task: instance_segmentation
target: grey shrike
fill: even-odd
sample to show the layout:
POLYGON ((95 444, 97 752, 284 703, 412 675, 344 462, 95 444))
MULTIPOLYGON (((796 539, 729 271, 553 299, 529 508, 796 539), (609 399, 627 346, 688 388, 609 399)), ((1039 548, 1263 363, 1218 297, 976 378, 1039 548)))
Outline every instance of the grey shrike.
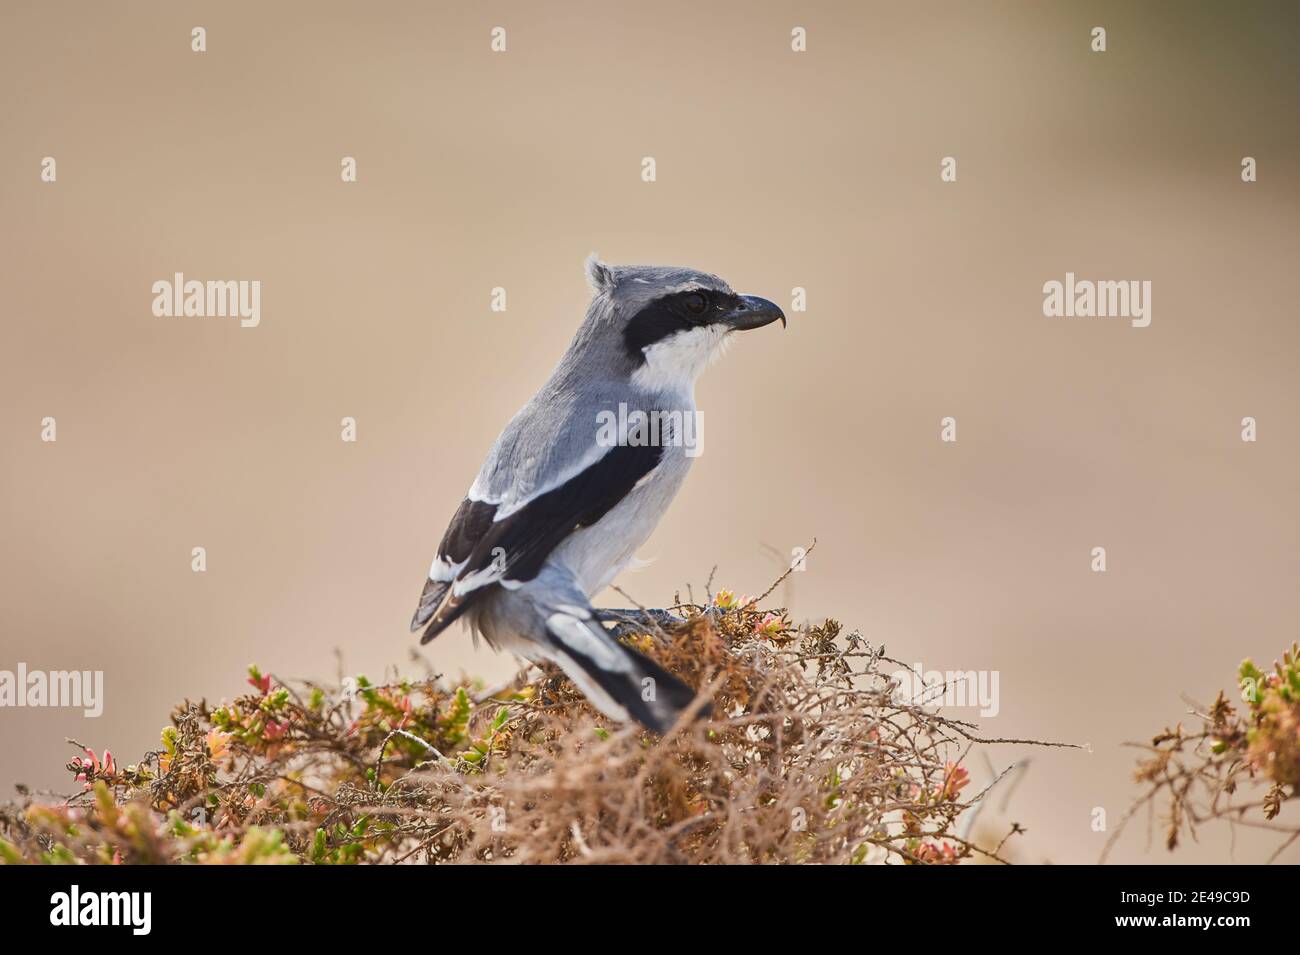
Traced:
POLYGON ((693 691, 650 659, 621 643, 603 626, 589 599, 610 584, 652 533, 683 482, 695 453, 682 438, 696 418, 693 385, 731 333, 787 320, 772 301, 736 293, 719 277, 687 268, 608 265, 591 256, 586 269, 593 296, 585 318, 552 375, 502 431, 441 540, 410 629, 425 627, 421 642, 425 644, 461 616, 497 650, 508 650, 531 660, 555 662, 601 712, 617 721, 632 718, 654 731, 666 732, 693 698, 693 691))

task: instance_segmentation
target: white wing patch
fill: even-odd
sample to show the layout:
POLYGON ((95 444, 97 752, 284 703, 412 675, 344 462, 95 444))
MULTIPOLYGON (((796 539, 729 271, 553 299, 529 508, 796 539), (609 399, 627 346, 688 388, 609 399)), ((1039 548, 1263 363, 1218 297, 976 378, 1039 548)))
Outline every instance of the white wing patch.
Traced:
POLYGON ((459 563, 452 563, 440 557, 435 557, 428 575, 429 579, 436 582, 449 582, 453 580, 467 561, 463 561, 459 563))
POLYGON ((505 567, 494 561, 482 569, 463 576, 456 580, 452 587, 453 596, 460 597, 470 592, 497 582, 507 589, 515 589, 522 585, 520 581, 504 579, 505 567))

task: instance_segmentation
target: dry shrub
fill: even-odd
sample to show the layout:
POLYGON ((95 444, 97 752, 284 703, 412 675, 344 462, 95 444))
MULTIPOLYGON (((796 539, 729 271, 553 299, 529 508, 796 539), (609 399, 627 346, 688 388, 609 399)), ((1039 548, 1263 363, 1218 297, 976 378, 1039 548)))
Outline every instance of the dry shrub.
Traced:
POLYGON ((161 863, 378 863, 455 861, 685 863, 949 863, 1001 848, 980 849, 958 835, 953 822, 980 797, 969 794, 962 759, 976 740, 971 726, 894 699, 892 683, 877 670, 884 653, 832 620, 796 629, 783 611, 763 612, 723 591, 704 606, 678 604, 684 623, 623 638, 696 686, 713 705, 713 717, 684 724, 661 740, 636 726, 610 726, 558 671, 531 670, 498 691, 447 686, 439 678, 374 686, 360 677, 350 690, 283 683, 250 667, 251 693, 216 707, 188 701, 176 708, 159 750, 124 768, 86 748, 67 767, 85 791, 62 803, 46 803, 31 795, 0 810, 0 857, 10 862, 161 863))
POLYGON ((1131 744, 1147 754, 1140 760, 1135 778, 1146 787, 1106 844, 1103 861, 1130 820, 1145 808, 1151 828, 1158 815, 1165 827, 1165 845, 1171 852, 1186 835, 1195 838, 1199 825, 1216 821, 1279 833, 1280 843, 1268 861, 1272 862, 1300 838, 1300 826, 1278 822, 1284 804, 1300 794, 1300 645, 1293 644, 1266 674, 1248 658, 1239 667, 1238 686, 1244 710, 1236 708, 1221 689, 1211 707, 1192 706, 1200 728, 1188 731, 1181 723, 1154 736, 1149 744, 1131 744))

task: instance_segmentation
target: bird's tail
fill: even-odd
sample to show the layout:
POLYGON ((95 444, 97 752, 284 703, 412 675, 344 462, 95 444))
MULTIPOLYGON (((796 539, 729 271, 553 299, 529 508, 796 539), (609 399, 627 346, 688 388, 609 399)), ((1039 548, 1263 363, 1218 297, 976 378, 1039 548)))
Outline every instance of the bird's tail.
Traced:
MULTIPOLYGON (((547 631, 551 639, 548 656, 556 662, 593 704, 607 716, 622 721, 631 718, 661 735, 672 728, 696 696, 693 690, 654 661, 617 641, 594 619, 578 608, 569 608, 574 612, 555 612, 547 620, 547 631)), ((709 708, 706 704, 699 715, 707 715, 709 708)))

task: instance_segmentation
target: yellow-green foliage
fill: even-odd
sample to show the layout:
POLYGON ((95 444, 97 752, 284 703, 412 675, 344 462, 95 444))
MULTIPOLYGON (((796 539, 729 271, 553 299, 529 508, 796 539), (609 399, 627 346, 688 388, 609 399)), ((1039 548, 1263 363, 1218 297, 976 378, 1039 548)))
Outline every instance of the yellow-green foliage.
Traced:
POLYGON ((1147 752, 1138 764, 1137 779, 1148 788, 1114 831, 1106 846, 1107 853, 1128 822, 1143 807, 1163 804, 1166 847, 1175 849, 1185 834, 1195 835, 1198 825, 1223 818, 1258 826, 1260 817, 1284 837, 1277 853, 1300 838, 1300 825, 1294 822, 1286 825, 1279 819, 1285 803, 1296 798, 1300 780, 1300 646, 1293 644, 1274 665, 1271 672, 1264 672, 1249 659, 1242 662, 1238 675, 1238 690, 1245 711, 1238 710, 1221 690, 1212 705, 1198 712, 1200 729, 1188 730, 1181 723, 1156 735, 1151 742, 1140 747, 1147 752))

